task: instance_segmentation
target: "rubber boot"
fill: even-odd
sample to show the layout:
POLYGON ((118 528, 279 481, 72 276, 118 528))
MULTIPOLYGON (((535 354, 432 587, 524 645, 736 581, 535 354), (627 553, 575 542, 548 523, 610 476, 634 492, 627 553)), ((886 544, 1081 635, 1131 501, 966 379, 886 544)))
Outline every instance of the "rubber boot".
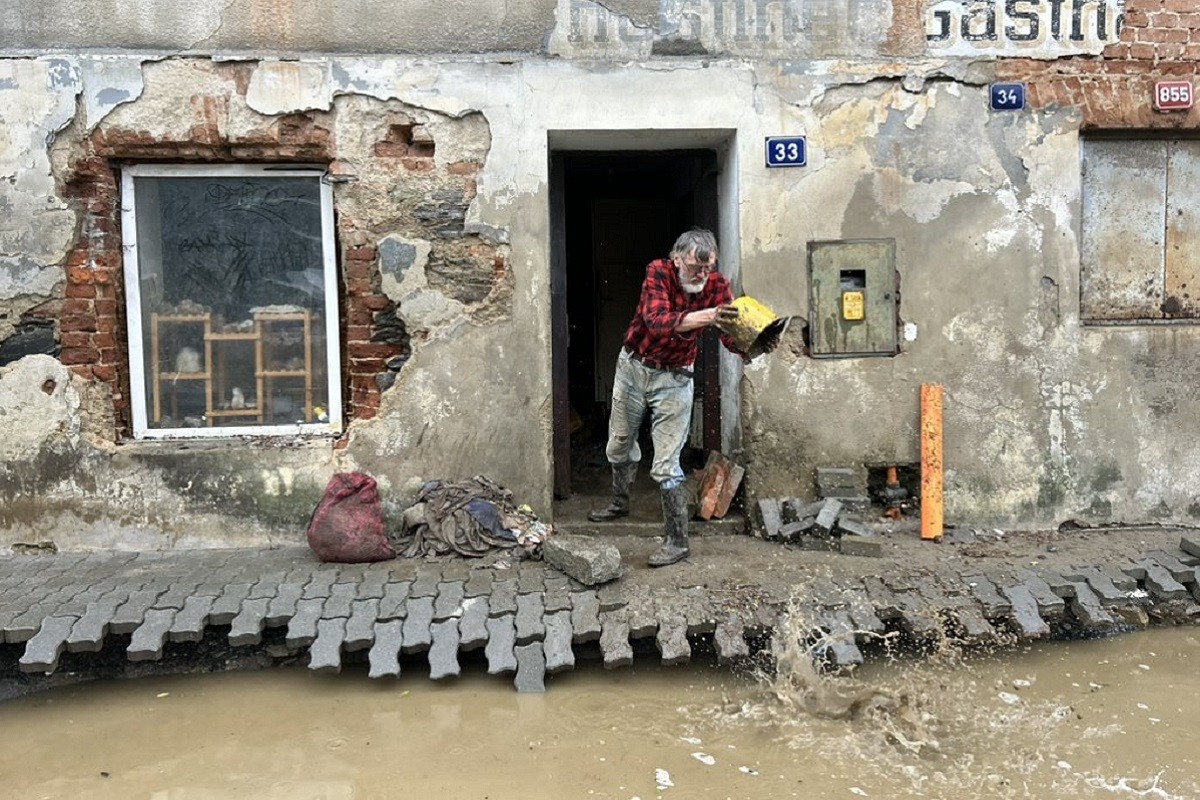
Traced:
POLYGON ((674 488, 661 490, 661 498, 664 517, 664 541, 659 550, 650 556, 648 562, 650 567, 658 567, 673 564, 687 557, 689 553, 688 540, 688 526, 689 512, 686 493, 682 485, 674 488))
POLYGON ((629 462, 622 464, 613 464, 612 469, 612 486, 613 494, 607 506, 588 512, 588 520, 595 522, 606 522, 630 515, 630 488, 636 475, 638 462, 629 462))

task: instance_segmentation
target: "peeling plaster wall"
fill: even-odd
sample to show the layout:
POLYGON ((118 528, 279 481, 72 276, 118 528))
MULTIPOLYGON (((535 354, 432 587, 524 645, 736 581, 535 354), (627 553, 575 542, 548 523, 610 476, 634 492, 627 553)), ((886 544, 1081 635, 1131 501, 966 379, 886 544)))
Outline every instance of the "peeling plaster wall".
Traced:
MULTIPOLYGON (((181 16, 147 4, 123 35, 82 27, 51 34, 43 10, 71 4, 17 4, 23 25, 0 30, 0 48, 13 52, 54 41, 67 55, 1 59, 0 63, 0 342, 26 313, 60 297, 64 261, 80 224, 58 189, 88 136, 136 135, 147 142, 186 140, 199 119, 206 137, 258 139, 285 114, 320 122, 330 135, 339 239, 347 281, 355 270, 392 306, 412 346, 400 363, 378 373, 379 408, 352 418, 343 443, 115 443, 105 387, 73 376, 52 358, 30 356, 0 371, 0 426, 24 429, 0 482, 6 501, 0 545, 53 538, 63 547, 179 546, 296 539, 329 473, 358 467, 374 474, 395 506, 424 478, 488 474, 547 514, 551 506, 551 439, 548 141, 559 132, 600 131, 635 148, 670 131, 720 132, 731 148, 723 227, 736 235, 722 256, 745 290, 782 314, 807 315, 806 246, 812 240, 894 237, 901 283, 899 356, 818 361, 804 354, 795 327, 780 350, 741 371, 741 444, 749 497, 811 495, 813 468, 917 462, 917 387, 933 381, 946 386, 946 514, 961 524, 1049 524, 1063 519, 1194 520, 1200 516, 1200 455, 1179 435, 1198 419, 1197 327, 1088 328, 1079 322, 1079 113, 1059 106, 1001 115, 985 111, 997 54, 1052 59, 1066 51, 1061 37, 1017 42, 1001 24, 995 41, 964 45, 963 5, 953 2, 743 3, 761 16, 728 18, 733 2, 560 2, 472 6, 475 38, 448 43, 463 5, 438 9, 439 21, 413 16, 403 36, 383 43, 390 16, 350 49, 344 44, 362 22, 317 29, 321 14, 265 13, 277 4, 198 4, 181 16), (787 133, 808 137, 808 165, 794 170, 763 169, 763 137, 787 133), (227 51, 220 60, 87 52, 103 41, 131 48, 227 51), (514 50, 555 56, 413 58, 396 52, 514 50), (273 51, 310 50, 300 60, 230 58, 275 34, 273 51)), ((1109 0, 1108 29, 1089 17, 1090 36, 1070 52, 1097 53, 1116 30, 1117 1, 1109 0)))

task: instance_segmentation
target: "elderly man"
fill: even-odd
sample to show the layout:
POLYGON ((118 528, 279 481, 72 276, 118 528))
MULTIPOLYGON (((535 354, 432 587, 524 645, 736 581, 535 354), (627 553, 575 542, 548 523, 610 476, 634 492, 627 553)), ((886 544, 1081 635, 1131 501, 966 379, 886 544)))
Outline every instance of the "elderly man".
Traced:
MULTIPOLYGON (((637 310, 629 326, 617 361, 606 455, 612 466, 613 497, 607 506, 588 513, 592 521, 609 521, 629 514, 629 494, 641 456, 637 432, 646 413, 650 413, 654 456, 650 475, 660 484, 665 533, 664 544, 649 560, 650 566, 666 566, 688 556, 688 514, 680 457, 689 432, 693 397, 693 367, 700 335, 709 326, 736 319, 736 311, 728 306, 733 300, 728 280, 717 272, 717 249, 714 235, 708 230, 694 229, 679 236, 667 259, 654 260, 648 267, 637 310)), ((721 341, 730 351, 745 357, 730 337, 721 334, 721 341)))

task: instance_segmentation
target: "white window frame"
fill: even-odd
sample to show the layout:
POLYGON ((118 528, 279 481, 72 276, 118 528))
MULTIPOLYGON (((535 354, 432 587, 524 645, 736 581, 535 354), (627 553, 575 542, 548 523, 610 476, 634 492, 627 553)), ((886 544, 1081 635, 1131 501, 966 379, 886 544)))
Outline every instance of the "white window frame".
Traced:
POLYGON ((154 164, 122 167, 122 206, 123 270, 125 285, 133 434, 135 439, 231 438, 249 436, 341 435, 343 425, 342 409, 338 295, 332 188, 323 166, 286 165, 211 165, 154 164), (146 375, 137 237, 135 179, 147 177, 192 178, 231 177, 308 177, 319 181, 324 282, 328 422, 243 426, 219 426, 195 428, 149 428, 147 414, 146 375))

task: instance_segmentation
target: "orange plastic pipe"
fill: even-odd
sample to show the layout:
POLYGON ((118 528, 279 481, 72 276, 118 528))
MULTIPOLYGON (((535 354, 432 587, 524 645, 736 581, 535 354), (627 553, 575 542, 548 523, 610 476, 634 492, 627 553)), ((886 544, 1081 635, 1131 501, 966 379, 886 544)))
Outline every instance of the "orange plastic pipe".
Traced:
POLYGON ((921 540, 940 540, 943 534, 943 390, 940 384, 923 384, 920 389, 921 441, 921 540))

